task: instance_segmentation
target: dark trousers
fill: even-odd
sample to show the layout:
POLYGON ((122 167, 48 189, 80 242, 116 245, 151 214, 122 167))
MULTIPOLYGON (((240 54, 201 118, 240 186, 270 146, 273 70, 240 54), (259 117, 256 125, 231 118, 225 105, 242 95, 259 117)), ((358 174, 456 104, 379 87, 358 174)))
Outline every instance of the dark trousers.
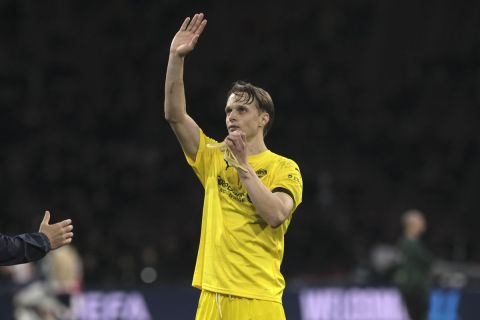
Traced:
POLYGON ((415 292, 409 291, 410 292, 401 291, 404 302, 411 319, 414 320, 427 320, 428 313, 429 307, 429 294, 422 291, 424 290, 420 290, 415 292))

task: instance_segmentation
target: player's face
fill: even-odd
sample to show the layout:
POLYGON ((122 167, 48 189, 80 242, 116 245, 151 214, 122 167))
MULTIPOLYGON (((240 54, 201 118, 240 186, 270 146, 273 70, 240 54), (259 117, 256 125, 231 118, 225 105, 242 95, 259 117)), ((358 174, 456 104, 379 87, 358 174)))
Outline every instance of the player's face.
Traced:
POLYGON ((248 103, 240 96, 232 94, 228 98, 225 110, 226 114, 226 125, 229 133, 238 130, 242 131, 247 135, 247 139, 258 134, 263 134, 263 127, 269 115, 264 112, 260 112, 256 106, 256 101, 248 103))

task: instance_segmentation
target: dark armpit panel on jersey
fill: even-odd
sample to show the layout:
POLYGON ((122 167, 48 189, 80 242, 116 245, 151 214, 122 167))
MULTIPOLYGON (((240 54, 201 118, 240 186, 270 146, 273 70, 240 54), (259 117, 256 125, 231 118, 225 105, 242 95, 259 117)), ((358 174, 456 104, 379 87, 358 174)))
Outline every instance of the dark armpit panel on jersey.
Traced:
POLYGON ((294 203, 295 203, 295 199, 292 192, 289 190, 285 188, 281 187, 277 187, 272 190, 272 193, 281 192, 285 193, 291 197, 294 203))

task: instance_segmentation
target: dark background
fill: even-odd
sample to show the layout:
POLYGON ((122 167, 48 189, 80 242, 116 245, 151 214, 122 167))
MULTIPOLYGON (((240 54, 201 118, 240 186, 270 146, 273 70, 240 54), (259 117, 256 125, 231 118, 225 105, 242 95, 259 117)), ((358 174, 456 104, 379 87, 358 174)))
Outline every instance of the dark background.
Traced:
POLYGON ((286 251, 282 271, 290 281, 350 283, 355 269, 368 263, 370 249, 377 243, 394 244, 400 232, 399 217, 408 208, 418 208, 426 213, 429 228, 424 241, 439 259, 465 263, 480 263, 479 209, 480 171, 479 157, 480 127, 480 1, 404 1, 368 0, 268 2, 115 0, 105 1, 29 1, 1 0, 0 5, 0 232, 12 234, 37 230, 45 209, 51 210, 54 221, 70 217, 75 221, 75 245, 83 256, 86 284, 140 284, 140 270, 149 265, 158 269, 158 283, 189 282, 193 272, 201 224, 202 188, 184 159, 180 148, 163 115, 163 86, 170 42, 185 17, 203 11, 209 23, 194 52, 186 58, 185 79, 189 113, 209 135, 220 140, 225 136, 224 113, 226 94, 232 82, 239 79, 253 82, 270 92, 276 105, 276 121, 266 140, 270 150, 292 158, 300 165, 304 182, 304 201, 295 214, 286 237, 286 251))

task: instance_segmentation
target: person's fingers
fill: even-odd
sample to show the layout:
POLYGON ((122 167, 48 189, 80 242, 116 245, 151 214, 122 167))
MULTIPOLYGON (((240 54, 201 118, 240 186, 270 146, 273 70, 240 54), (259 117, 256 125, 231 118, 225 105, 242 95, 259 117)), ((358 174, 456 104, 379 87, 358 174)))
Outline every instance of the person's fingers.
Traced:
POLYGON ((72 238, 67 238, 69 239, 65 239, 62 244, 64 245, 68 244, 72 242, 72 238))
POLYGON ((68 232, 70 233, 67 233, 63 236, 65 240, 66 239, 74 237, 73 236, 73 232, 68 232))
POLYGON ((201 24, 204 16, 203 13, 199 13, 195 22, 193 26, 191 31, 195 33, 201 24))
POLYGON ((48 224, 50 220, 50 213, 47 209, 47 211, 45 211, 44 217, 41 223, 44 224, 48 225, 48 224))
POLYGON ((232 140, 227 137, 225 140, 225 142, 229 148, 232 148, 234 145, 232 141, 232 140))
POLYGON ((238 149, 239 145, 238 139, 235 137, 231 137, 233 138, 229 138, 232 144, 232 147, 236 149, 238 149))
POLYGON ((73 230, 73 225, 69 225, 65 227, 63 227, 63 231, 65 232, 69 232, 73 230))
POLYGON ((64 220, 61 222, 58 223, 63 227, 65 227, 71 224, 72 224, 72 219, 67 219, 65 220, 64 220))
POLYGON ((189 17, 185 18, 185 19, 180 28, 180 31, 184 31, 186 30, 188 25, 190 21, 190 17, 189 17))
POLYGON ((228 137, 230 137, 230 139, 236 143, 237 143, 242 140, 242 132, 237 130, 232 132, 231 132, 228 137))
POLYGON ((227 137, 227 140, 232 142, 233 143, 234 143, 236 139, 235 140, 235 135, 231 134, 230 133, 227 137))
POLYGON ((195 24, 198 18, 198 14, 195 14, 191 21, 190 22, 186 30, 188 31, 192 31, 195 24))
POLYGON ((203 20, 195 32, 196 34, 200 35, 203 31, 207 23, 207 20, 203 20))

